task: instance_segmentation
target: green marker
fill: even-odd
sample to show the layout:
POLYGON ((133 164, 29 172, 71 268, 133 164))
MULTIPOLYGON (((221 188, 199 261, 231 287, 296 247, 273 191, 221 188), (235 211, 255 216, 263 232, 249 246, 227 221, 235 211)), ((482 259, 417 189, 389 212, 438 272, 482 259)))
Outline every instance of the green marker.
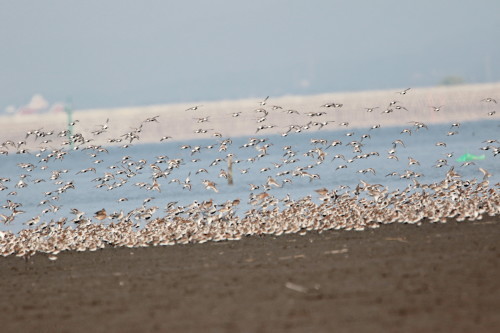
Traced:
POLYGON ((483 160, 485 159, 485 155, 475 155, 468 153, 464 154, 455 160, 458 162, 465 162, 479 160, 483 160))

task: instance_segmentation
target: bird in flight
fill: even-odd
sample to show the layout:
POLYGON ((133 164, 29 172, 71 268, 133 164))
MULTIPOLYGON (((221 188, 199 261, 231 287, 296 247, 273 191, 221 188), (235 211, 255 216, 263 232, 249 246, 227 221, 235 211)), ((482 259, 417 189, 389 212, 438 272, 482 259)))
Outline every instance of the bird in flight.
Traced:
POLYGON ((333 103, 327 103, 320 106, 322 107, 331 108, 329 107, 339 108, 343 106, 344 105, 339 103, 335 103, 331 102, 333 103))
POLYGON ((439 106, 429 106, 434 110, 432 111, 438 112, 440 111, 443 106, 443 105, 439 106))
POLYGON ((185 110, 185 111, 189 111, 191 110, 195 111, 200 107, 203 105, 197 105, 195 106, 194 106, 185 110))
POLYGON ((400 94, 400 95, 404 95, 412 88, 408 88, 401 91, 396 92, 400 94))
POLYGON ((494 99, 489 97, 481 100, 483 102, 492 102, 496 104, 497 104, 497 101, 494 99))

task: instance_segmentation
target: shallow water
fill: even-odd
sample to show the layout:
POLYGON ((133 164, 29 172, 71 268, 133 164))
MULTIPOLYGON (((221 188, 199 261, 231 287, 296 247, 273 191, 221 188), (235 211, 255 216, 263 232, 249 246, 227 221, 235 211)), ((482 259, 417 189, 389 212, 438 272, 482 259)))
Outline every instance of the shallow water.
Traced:
MULTIPOLYGON (((382 184, 392 190, 405 188, 412 180, 386 175, 392 172, 404 173, 407 169, 423 175, 417 179, 421 183, 439 182, 453 165, 464 179, 483 179, 479 167, 491 172, 490 185, 500 181, 498 157, 493 156, 492 150, 485 151, 480 148, 489 145, 485 140, 498 139, 499 123, 495 119, 464 123, 458 128, 451 128, 449 124, 428 125, 428 129, 416 129, 411 125, 362 130, 336 127, 336 130, 304 131, 300 133, 291 133, 285 137, 278 135, 256 135, 255 138, 268 140, 253 147, 242 147, 250 137, 233 138, 226 151, 219 152, 220 138, 149 144, 134 143, 130 148, 107 147, 109 153, 100 153, 95 157, 90 156, 91 150, 79 150, 69 151, 62 160, 39 161, 50 152, 44 151, 38 158, 33 150, 30 154, 17 154, 11 151, 8 155, 0 155, 0 178, 10 178, 9 182, 2 182, 7 188, 0 192, 0 201, 3 205, 9 200, 22 204, 23 214, 18 215, 10 225, 0 225, 0 230, 10 230, 15 232, 27 227, 24 223, 36 216, 41 216, 41 223, 66 217, 71 220, 70 208, 76 208, 87 213, 88 218, 103 207, 109 213, 121 211, 126 212, 142 206, 145 198, 154 197, 145 207, 156 206, 160 208, 153 217, 161 217, 165 206, 170 202, 185 205, 210 199, 217 203, 240 198, 242 203, 237 210, 240 215, 251 206, 247 203, 250 192, 249 183, 261 186, 254 193, 261 193, 269 175, 281 182, 286 178, 292 181, 279 188, 274 187, 268 192, 280 199, 288 194, 295 199, 310 195, 317 196, 313 189, 325 188, 334 189, 344 185, 353 189, 360 180, 382 184), (161 154, 171 159, 182 159, 183 163, 166 178, 158 178, 161 192, 147 190, 134 185, 139 182, 152 183, 152 170, 149 165, 156 162, 161 154), (354 140, 360 141, 363 133, 371 136, 362 140, 362 154, 378 151, 379 155, 361 159, 355 159, 350 163, 340 159, 332 160, 334 155, 341 154, 348 160, 357 155, 347 143, 354 140), (227 169, 227 161, 222 161, 216 165, 210 165, 217 158, 224 159, 229 153, 234 154, 233 160, 242 162, 233 164, 234 185, 230 186, 225 179, 218 177, 221 169, 227 169), (120 177, 127 181, 121 186, 108 191, 107 187, 95 188, 100 182, 92 180, 107 173, 114 173, 115 179, 107 183, 119 182, 120 177), (277 176, 277 172, 294 171, 297 167, 314 166, 303 170, 313 174, 318 174, 321 178, 310 181, 308 177, 288 175, 277 176), (464 153, 486 156, 484 160, 475 161, 473 165, 464 166, 455 160, 464 153), (305 155, 310 149, 320 148, 328 154, 322 164, 316 164, 317 158, 305 155), (343 145, 332 147, 311 143, 311 139, 341 140, 343 145), (73 182, 75 188, 60 194, 55 191, 63 185, 54 185, 54 181, 73 182), (399 161, 386 158, 396 139, 403 140, 405 147, 397 143, 396 151, 399 161), (259 153, 255 147, 270 144, 266 155, 251 162, 246 159, 256 157, 259 153), (288 158, 299 160, 293 163, 282 163, 286 160, 284 146, 290 146, 296 156, 288 158), (116 174, 116 170, 123 170, 126 163, 137 175, 130 177, 116 174), (208 190, 201 184, 204 179, 214 181, 220 193, 208 190), (175 178, 183 182, 189 175, 192 186, 191 190, 184 189, 182 185, 170 181, 175 178), (201 146, 201 152, 192 154, 190 149, 181 150, 180 145, 201 146), (58 180, 49 179, 53 171, 67 169, 68 173, 61 173, 58 180), (22 174, 28 175, 24 180, 28 185, 23 188, 15 188, 22 174), (35 167, 31 172, 19 167, 18 163, 32 163, 35 167), (447 166, 435 168, 438 159, 447 159, 447 166), (77 174, 81 169, 94 167, 97 171, 77 174), (51 205, 58 206, 59 210, 41 213, 51 205), (416 159, 421 165, 408 165, 409 157, 416 159), (373 168, 377 174, 357 172, 367 168, 373 168), (405 128, 412 128, 412 135, 400 132, 405 128), (195 174, 200 167, 207 169, 208 173, 195 174), (136 169, 140 160, 146 161, 142 169, 136 169), (437 147, 435 142, 446 142, 446 147, 437 147), (453 136, 446 135, 451 131, 459 132, 453 136), (42 200, 49 200, 49 203, 39 205, 42 200), (454 153, 453 157, 446 157, 446 153, 454 153), (241 169, 248 169, 248 173, 242 174, 241 169), (123 164, 123 156, 130 156, 123 164), (46 180, 36 184, 37 178, 46 180), (348 168, 337 169, 340 164, 348 168), (121 197, 129 201, 118 202, 121 197), (44 165, 48 166, 44 171, 40 168, 44 165), (95 160, 103 160, 95 165, 95 160), (278 168, 273 163, 282 164, 278 168), (109 169, 113 165, 119 169, 109 169), (266 167, 271 170, 261 172, 266 167)), ((163 171, 167 168, 167 163, 156 163, 163 171)), ((0 213, 7 215, 11 212, 2 207, 0 213)))

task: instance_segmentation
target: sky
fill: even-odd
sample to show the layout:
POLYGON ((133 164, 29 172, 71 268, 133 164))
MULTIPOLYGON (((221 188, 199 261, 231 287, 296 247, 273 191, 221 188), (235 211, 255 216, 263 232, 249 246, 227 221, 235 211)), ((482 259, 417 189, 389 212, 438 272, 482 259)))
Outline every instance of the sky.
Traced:
POLYGON ((500 82, 500 0, 424 0, 414 1, 328 0, 306 1, 290 0, 212 1, 48 0, 0 1, 0 112, 10 105, 17 107, 28 104, 33 95, 40 94, 50 103, 70 100, 76 109, 129 106, 246 98, 262 99, 266 96, 301 95, 333 92, 407 88, 438 85, 448 76, 458 76, 467 83, 500 82))

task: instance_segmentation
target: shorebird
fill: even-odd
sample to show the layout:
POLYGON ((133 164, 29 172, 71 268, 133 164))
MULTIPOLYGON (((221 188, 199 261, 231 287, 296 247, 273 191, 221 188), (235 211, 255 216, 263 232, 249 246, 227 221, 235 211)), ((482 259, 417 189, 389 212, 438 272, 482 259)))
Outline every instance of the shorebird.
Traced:
POLYGON ((401 91, 397 92, 397 93, 401 95, 405 95, 411 88, 406 88, 408 89, 405 89, 401 91))
POLYGON ((262 108, 258 108, 260 109, 253 110, 258 113, 263 113, 264 115, 264 117, 268 115, 269 114, 267 110, 262 108))
POLYGON ((416 128, 417 130, 423 128, 428 129, 428 128, 424 123, 416 121, 412 121, 409 123, 413 123, 413 124, 416 128))
POLYGON ((207 116, 205 117, 192 118, 195 119, 197 123, 201 123, 208 122, 209 120, 209 116, 207 116))
POLYGON ((159 192, 161 192, 160 184, 155 180, 157 179, 155 179, 152 185, 146 188, 149 190, 155 190, 159 192))
POLYGON ((439 112, 444 105, 439 106, 435 107, 437 106, 429 106, 434 110, 432 111, 439 112))
POLYGON ((143 122, 160 122, 156 119, 160 116, 158 114, 157 116, 151 117, 144 120, 143 122))
POLYGON ((485 98, 480 101, 485 102, 492 102, 496 104, 497 104, 497 101, 495 99, 488 97, 489 98, 485 98))
POLYGON ((195 174, 204 173, 208 173, 208 172, 205 168, 201 168, 197 170, 195 174))
POLYGON ((417 164, 415 165, 420 165, 420 163, 415 159, 411 157, 408 157, 409 162, 408 163, 409 166, 413 165, 417 164))
POLYGON ((320 106, 322 107, 331 108, 331 107, 335 108, 339 108, 343 106, 344 105, 339 103, 335 103, 331 102, 333 103, 327 103, 320 106))
POLYGON ((406 148, 405 143, 400 139, 398 139, 392 142, 393 145, 393 148, 396 148, 396 145, 399 144, 406 148))
POLYGON ((386 157, 389 159, 393 159, 397 161, 399 161, 398 157, 397 156, 393 154, 390 154, 386 157))
POLYGON ((318 117, 328 114, 325 112, 312 112, 305 114, 310 117, 318 117))
POLYGON ((217 188, 216 189, 216 184, 214 182, 207 180, 203 180, 202 182, 203 184, 207 190, 210 189, 217 193, 219 192, 217 188))
POLYGON ((185 110, 186 111, 195 111, 200 107, 202 107, 202 105, 198 105, 191 107, 185 110))
POLYGON ((372 168, 366 168, 368 169, 364 169, 358 170, 358 173, 362 173, 364 174, 368 172, 370 172, 374 174, 375 175, 376 175, 376 171, 372 168))
POLYGON ((78 220, 82 219, 85 214, 85 213, 75 208, 72 208, 70 211, 70 213, 75 215, 76 217, 74 218, 78 220))
POLYGON ((208 131, 212 131, 214 129, 198 129, 194 131, 194 133, 199 134, 201 133, 202 134, 208 133, 208 131))
POLYGON ((268 176, 266 184, 269 186, 281 187, 281 186, 275 179, 270 176, 268 176))
POLYGON ((99 220, 104 220, 107 216, 106 210, 104 208, 96 212, 95 213, 94 217, 99 220))
POLYGON ((486 170, 482 168, 479 168, 479 172, 480 170, 483 174, 483 180, 485 180, 493 175, 486 170))
POLYGON ((322 197, 327 196, 329 192, 329 190, 328 189, 323 187, 323 188, 313 190, 317 193, 322 197))
POLYGON ((40 221, 40 215, 37 216, 33 218, 32 218, 23 224, 26 224, 24 225, 32 226, 38 224, 40 221))
POLYGON ((319 129, 321 129, 325 126, 326 126, 331 123, 333 123, 336 121, 330 120, 329 121, 325 121, 318 123, 319 129))

